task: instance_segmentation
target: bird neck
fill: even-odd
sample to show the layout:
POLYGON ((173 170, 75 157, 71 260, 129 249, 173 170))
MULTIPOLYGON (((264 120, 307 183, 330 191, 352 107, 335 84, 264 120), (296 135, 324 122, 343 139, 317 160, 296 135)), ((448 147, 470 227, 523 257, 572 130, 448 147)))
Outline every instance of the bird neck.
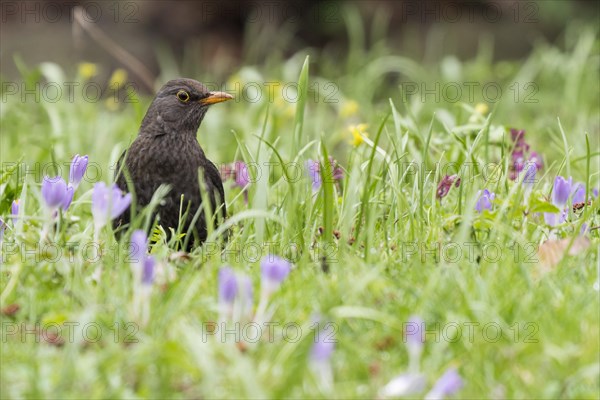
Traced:
POLYGON ((175 135, 179 138, 188 138, 196 140, 196 134, 204 116, 204 112, 200 115, 187 115, 182 118, 177 119, 173 119, 171 115, 159 112, 153 103, 148 110, 142 122, 139 134, 153 137, 167 135, 175 135))

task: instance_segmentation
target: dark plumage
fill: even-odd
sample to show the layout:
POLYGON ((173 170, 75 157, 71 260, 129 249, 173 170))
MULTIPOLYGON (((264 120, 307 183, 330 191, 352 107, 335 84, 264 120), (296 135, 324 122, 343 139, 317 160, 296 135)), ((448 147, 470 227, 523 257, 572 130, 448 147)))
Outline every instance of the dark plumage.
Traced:
MULTIPOLYGON (((201 205, 201 190, 205 192, 206 198, 210 199, 213 212, 218 210, 224 218, 226 213, 223 186, 218 169, 205 155, 196 138, 197 131, 209 106, 212 104, 232 99, 232 95, 222 92, 211 92, 201 83, 194 80, 181 78, 169 81, 160 89, 144 117, 137 137, 126 152, 120 157, 115 178, 117 185, 124 191, 130 191, 124 174, 121 167, 123 163, 128 172, 137 201, 138 207, 147 206, 157 188, 162 184, 169 184, 171 189, 158 210, 159 223, 169 234, 169 228, 178 229, 181 198, 183 194, 182 214, 190 204, 187 220, 182 222, 181 232, 186 233, 194 216, 201 205), (198 170, 202 171, 206 188, 199 189, 198 170)), ((205 241, 207 236, 205 215, 201 211, 188 242, 188 249, 205 241)), ((128 209, 115 223, 115 227, 129 223, 131 213, 128 209)))

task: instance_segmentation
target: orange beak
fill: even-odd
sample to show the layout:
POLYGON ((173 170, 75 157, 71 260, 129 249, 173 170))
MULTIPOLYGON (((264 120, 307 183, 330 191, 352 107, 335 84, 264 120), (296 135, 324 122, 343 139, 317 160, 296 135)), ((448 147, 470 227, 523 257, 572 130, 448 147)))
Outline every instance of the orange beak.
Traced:
POLYGON ((220 92, 216 91, 218 92, 210 92, 208 97, 206 97, 198 101, 203 105, 208 105, 223 102, 235 98, 231 95, 225 92, 220 92))

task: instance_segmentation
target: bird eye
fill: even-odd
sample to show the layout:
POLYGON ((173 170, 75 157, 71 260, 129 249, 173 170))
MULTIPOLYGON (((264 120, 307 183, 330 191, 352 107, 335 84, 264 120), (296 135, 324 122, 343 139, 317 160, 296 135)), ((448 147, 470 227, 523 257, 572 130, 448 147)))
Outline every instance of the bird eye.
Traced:
POLYGON ((188 102, 190 98, 190 96, 186 91, 182 90, 180 90, 177 94, 177 98, 182 102, 188 102))

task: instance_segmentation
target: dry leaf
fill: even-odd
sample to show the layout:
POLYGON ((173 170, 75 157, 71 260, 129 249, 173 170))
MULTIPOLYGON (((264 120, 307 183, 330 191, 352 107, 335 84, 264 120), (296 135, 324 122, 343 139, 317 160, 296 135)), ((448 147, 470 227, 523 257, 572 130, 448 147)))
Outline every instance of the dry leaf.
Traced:
MULTIPOLYGON (((553 268, 557 266, 564 256, 568 246, 572 239, 567 237, 566 239, 554 240, 549 240, 543 243, 539 248, 537 253, 540 270, 539 272, 544 273, 548 272, 553 268)), ((573 243, 569 250, 568 255, 576 255, 586 250, 590 245, 590 239, 584 236, 580 236, 573 240, 573 243)))
POLYGON ((12 316, 18 312, 20 308, 20 307, 17 303, 13 303, 3 308, 1 311, 2 314, 8 316, 12 316))

